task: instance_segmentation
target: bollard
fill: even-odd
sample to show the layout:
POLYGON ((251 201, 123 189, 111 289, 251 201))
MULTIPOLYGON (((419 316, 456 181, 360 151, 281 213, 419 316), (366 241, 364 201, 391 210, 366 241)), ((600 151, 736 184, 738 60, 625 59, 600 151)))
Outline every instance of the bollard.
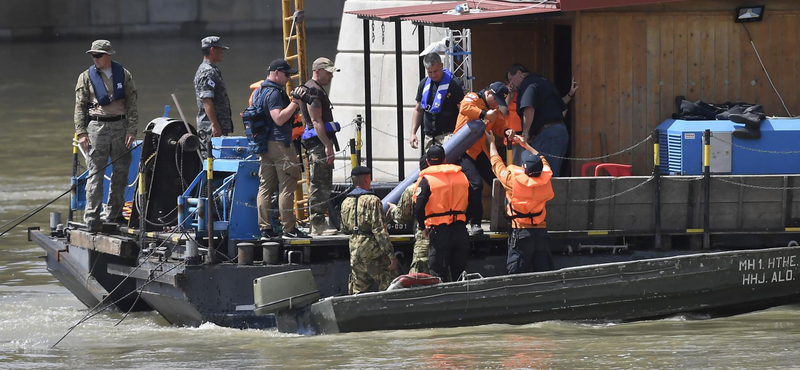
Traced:
POLYGON ((275 265, 280 264, 280 244, 275 242, 265 242, 261 244, 263 251, 263 263, 269 265, 275 265))
POLYGON ((49 225, 50 225, 51 234, 54 235, 56 232, 58 225, 62 223, 61 220, 61 213, 59 212, 50 212, 50 221, 49 225))
POLYGON ((238 255, 238 265, 252 265, 254 257, 254 244, 247 242, 237 243, 238 255))
POLYGON ((196 241, 192 240, 187 240, 185 247, 185 251, 186 257, 192 258, 198 256, 198 245, 196 241))

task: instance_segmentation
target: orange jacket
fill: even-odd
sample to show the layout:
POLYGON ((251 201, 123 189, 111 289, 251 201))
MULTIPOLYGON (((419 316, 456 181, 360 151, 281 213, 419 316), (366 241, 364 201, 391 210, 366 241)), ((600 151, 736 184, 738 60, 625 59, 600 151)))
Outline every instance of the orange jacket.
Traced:
MULTIPOLYGON (((457 119, 455 133, 469 122, 480 118, 482 112, 489 110, 484 100, 476 92, 471 92, 465 96, 460 105, 459 115, 457 119)), ((486 131, 492 130, 497 137, 505 137, 505 131, 508 127, 502 114, 498 110, 498 118, 493 122, 486 123, 486 131)), ((475 159, 483 151, 489 157, 485 144, 485 137, 482 136, 478 141, 469 148, 466 152, 471 158, 475 159)))
POLYGON ((517 134, 523 131, 522 127, 522 123, 520 118, 516 111, 517 106, 516 101, 516 95, 513 95, 512 99, 508 104, 508 115, 505 120, 509 128, 513 129, 517 134))
POLYGON ((523 168, 513 165, 507 167, 500 156, 492 156, 491 161, 493 171, 505 189, 508 202, 506 209, 506 216, 512 218, 512 228, 545 228, 546 211, 545 206, 547 201, 553 199, 554 195, 551 182, 552 171, 546 160, 542 156, 543 168, 540 177, 528 177, 523 168))
MULTIPOLYGON (((294 120, 292 123, 292 140, 296 140, 301 137, 305 130, 301 114, 299 112, 295 114, 294 120)), ((260 81, 252 83, 250 87, 252 91, 248 101, 248 106, 252 106, 252 102, 255 96, 256 91, 260 87, 264 80, 260 80, 260 81)))
MULTIPOLYGON (((420 178, 425 178, 430 188, 431 193, 425 206, 425 226, 428 227, 445 224, 451 224, 457 221, 466 222, 466 211, 468 203, 469 181, 459 165, 443 164, 431 166, 420 173, 420 178)), ((418 192, 415 186, 414 201, 416 202, 418 192)), ((416 187, 420 186, 418 181, 416 187)))

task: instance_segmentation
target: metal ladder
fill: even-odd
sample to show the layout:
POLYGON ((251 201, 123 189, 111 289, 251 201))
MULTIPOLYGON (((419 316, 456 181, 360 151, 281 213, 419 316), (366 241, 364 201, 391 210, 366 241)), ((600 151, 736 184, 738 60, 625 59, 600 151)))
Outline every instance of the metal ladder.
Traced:
POLYGON ((467 28, 459 30, 447 29, 447 36, 450 42, 445 53, 445 67, 460 79, 466 92, 473 91, 472 61, 471 36, 471 30, 467 28))
MULTIPOLYGON (((287 93, 291 92, 294 87, 301 85, 309 78, 306 51, 304 0, 281 0, 282 4, 284 59, 292 66, 298 68, 298 73, 291 76, 286 88, 287 93)), ((301 149, 297 156, 303 169, 295 194, 294 208, 297 221, 303 223, 308 222, 308 213, 305 208, 308 204, 308 193, 307 188, 309 181, 309 168, 307 159, 301 149)))

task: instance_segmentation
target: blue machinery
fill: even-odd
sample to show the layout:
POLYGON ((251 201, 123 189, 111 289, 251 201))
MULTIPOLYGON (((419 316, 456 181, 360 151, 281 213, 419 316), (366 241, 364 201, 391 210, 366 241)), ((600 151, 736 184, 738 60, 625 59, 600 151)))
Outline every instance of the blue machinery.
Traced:
POLYGON ((196 229, 198 238, 207 236, 208 230, 207 224, 212 206, 215 214, 213 226, 216 236, 226 232, 229 241, 227 254, 231 256, 236 254, 235 247, 237 241, 258 239, 260 234, 256 201, 258 193, 260 163, 257 157, 247 152, 248 143, 246 137, 220 137, 212 139, 214 160, 213 165, 213 203, 203 192, 208 183, 207 166, 205 161, 202 170, 195 178, 183 194, 178 197, 178 223, 184 229, 196 229))

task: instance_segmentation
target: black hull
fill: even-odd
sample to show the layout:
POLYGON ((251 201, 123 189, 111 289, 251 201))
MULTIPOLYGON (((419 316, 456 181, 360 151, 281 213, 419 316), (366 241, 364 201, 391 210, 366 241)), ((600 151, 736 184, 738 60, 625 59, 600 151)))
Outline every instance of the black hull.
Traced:
POLYGON ((556 271, 489 278, 418 288, 325 299, 310 306, 303 315, 279 313, 278 328, 283 331, 329 333, 479 325, 496 323, 521 324, 552 320, 594 320, 625 321, 655 318, 684 313, 704 313, 714 315, 736 314, 800 301, 800 247, 748 251, 709 253, 618 263, 569 268, 556 271))
POLYGON ((45 258, 48 271, 86 306, 90 308, 98 306, 102 302, 101 308, 108 304, 112 304, 112 308, 125 312, 148 311, 153 309, 143 300, 136 300, 136 293, 132 293, 136 287, 136 280, 115 275, 109 274, 107 268, 109 264, 116 264, 131 265, 136 263, 136 258, 126 258, 109 255, 69 245, 65 239, 55 239, 43 234, 39 231, 31 230, 28 237, 46 252, 45 258))

